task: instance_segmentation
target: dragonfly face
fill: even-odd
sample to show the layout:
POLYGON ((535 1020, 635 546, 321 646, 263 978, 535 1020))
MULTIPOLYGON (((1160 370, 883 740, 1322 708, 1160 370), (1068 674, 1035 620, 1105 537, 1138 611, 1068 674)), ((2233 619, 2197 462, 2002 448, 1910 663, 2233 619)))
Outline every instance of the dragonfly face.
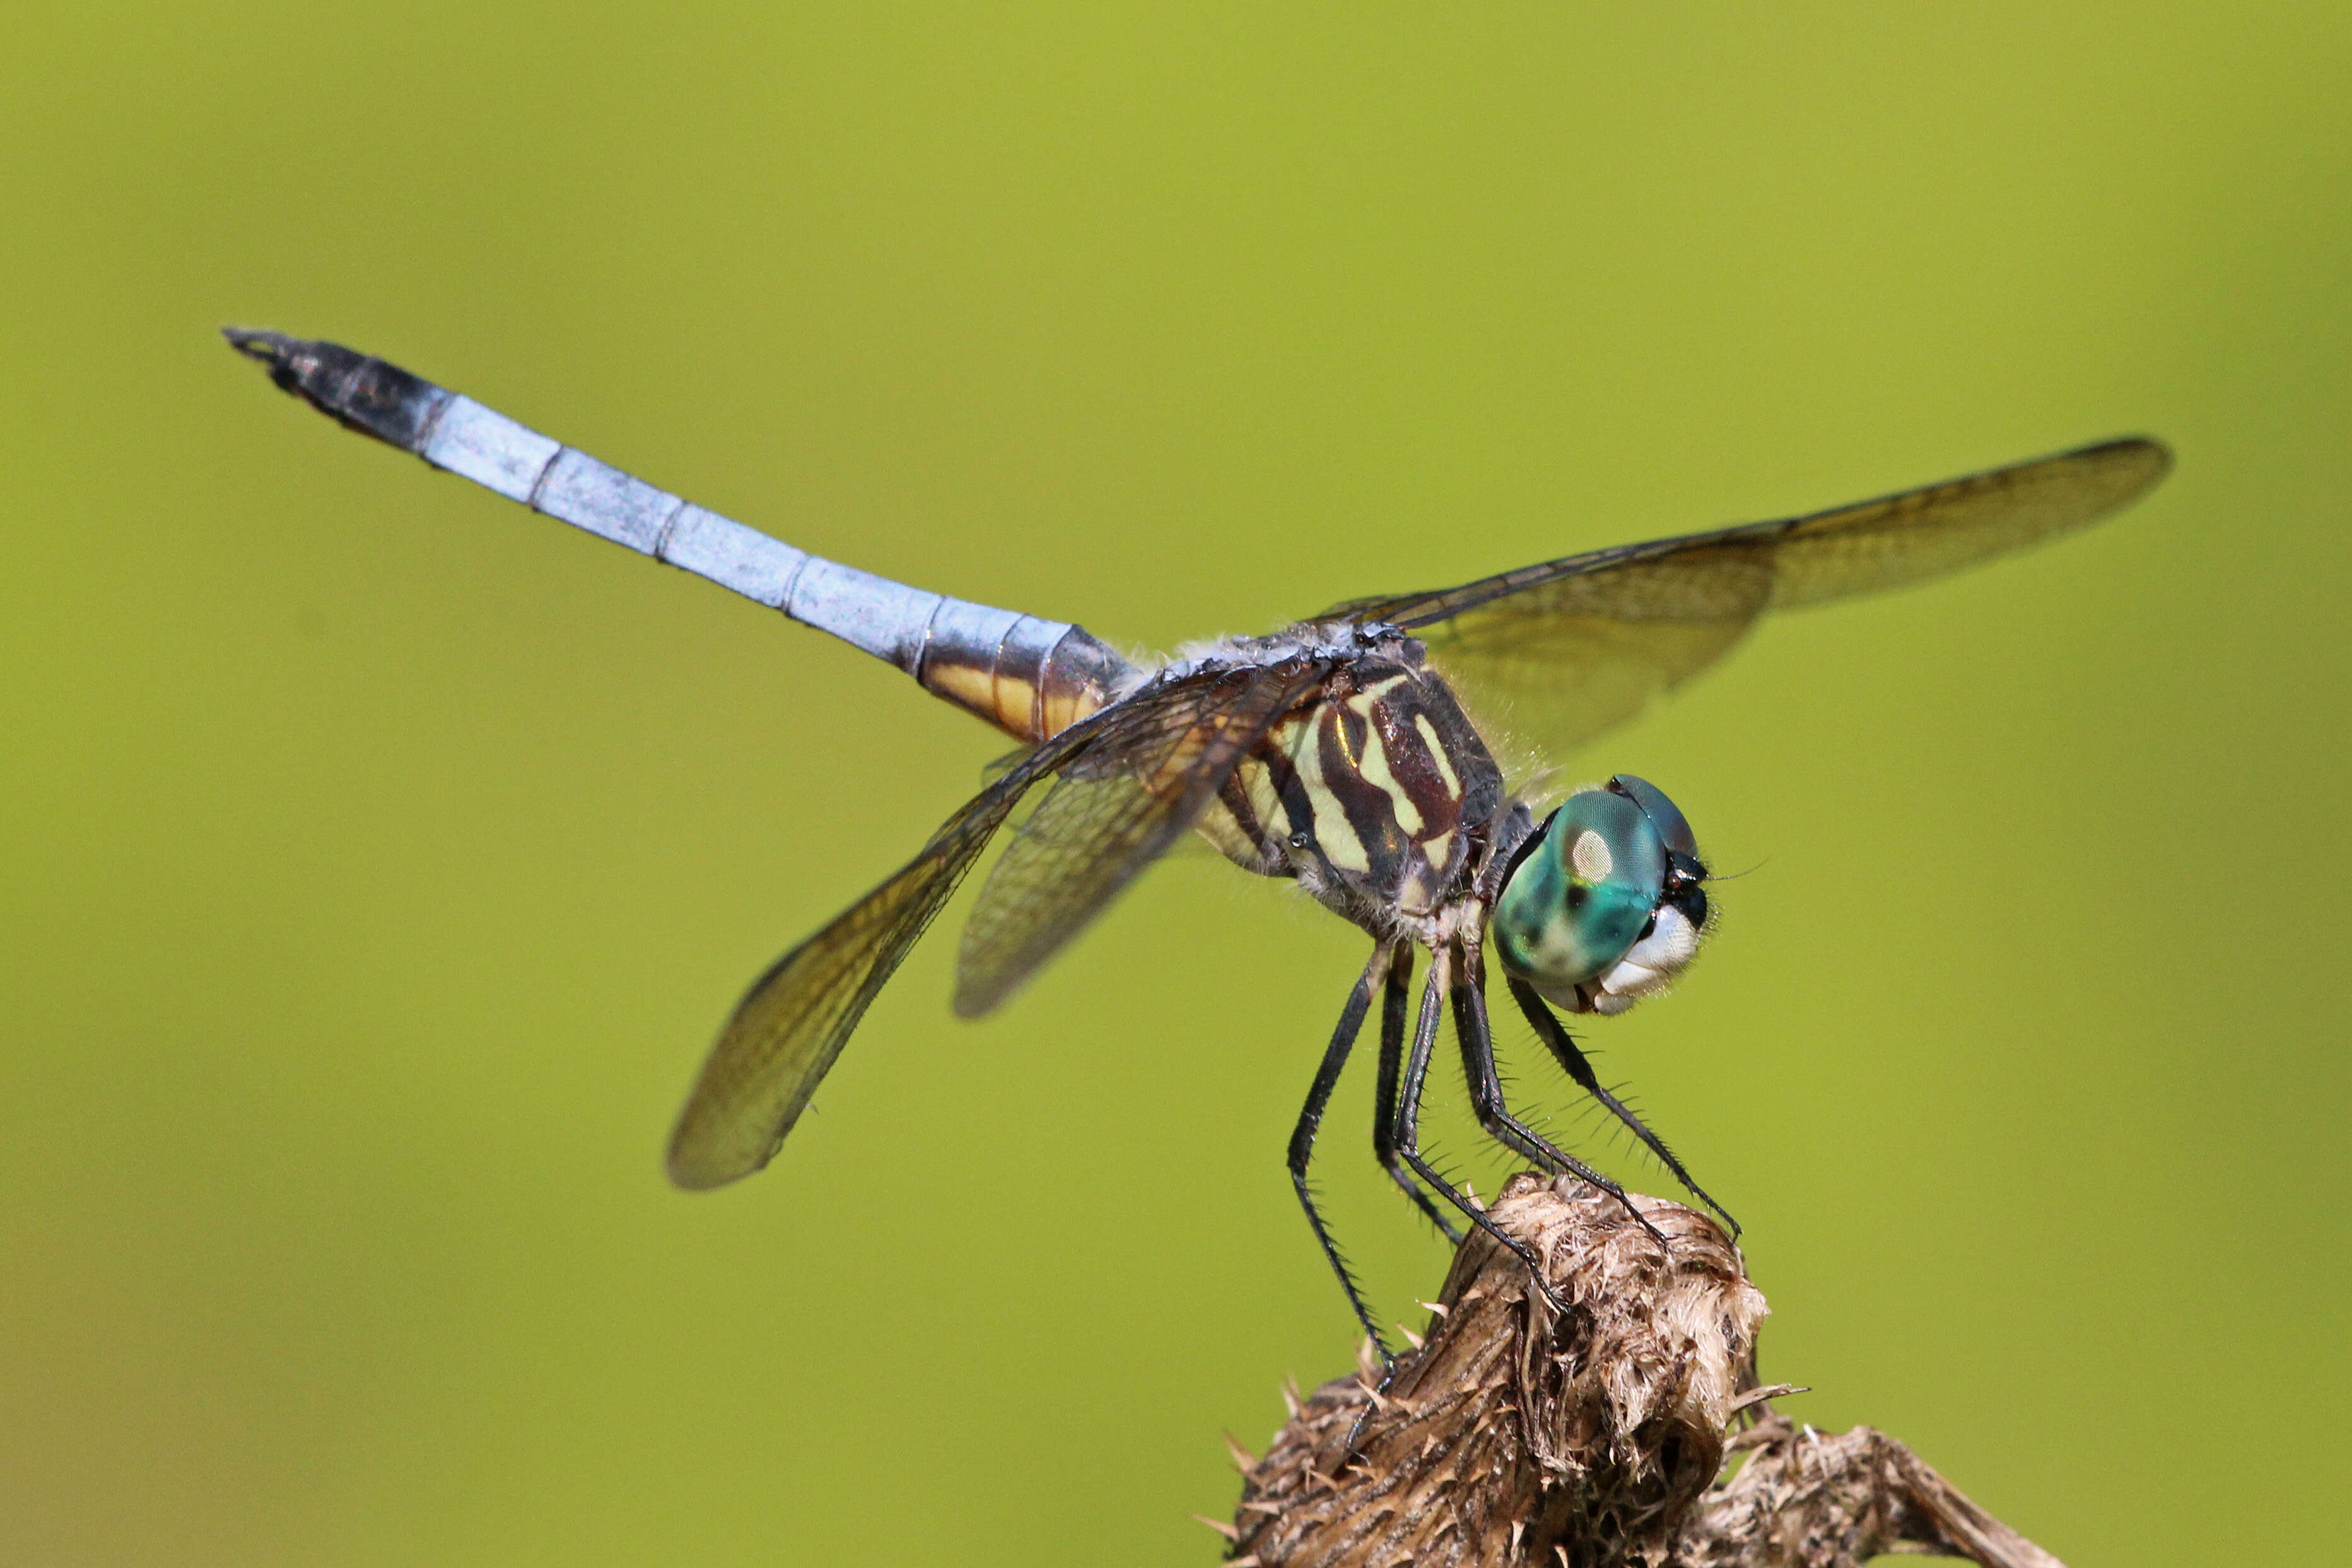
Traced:
POLYGON ((1477 1120, 1496 1140, 1538 1165, 1622 1191, 1512 1115, 1504 1097, 1486 1008, 1486 952, 1496 952, 1510 998, 1556 1060, 1700 1199, 1722 1213, 1658 1138, 1605 1089, 1555 1012, 1612 1014, 1664 989, 1693 958, 1708 921, 1705 867, 1686 820, 1661 791, 1631 774, 1572 796, 1538 828, 1467 715, 1507 710, 1517 740, 1559 759, 1721 657, 1765 614, 1916 582, 2080 528, 2138 498, 2170 467, 2161 444, 2119 439, 1822 512, 1570 555, 1437 590, 1350 601, 1268 637, 1225 638, 1193 658, 1139 666, 1075 626, 922 592, 803 552, 633 478, 397 367, 334 344, 234 329, 226 336, 278 384, 348 426, 560 520, 703 577, 876 655, 1027 747, 897 871, 773 965, 740 1002, 698 1078, 670 1142, 668 1172, 681 1187, 718 1187, 772 1159, 877 992, 1030 789, 1045 792, 984 882, 960 947, 955 1010, 971 1016, 996 1007, 1186 830, 1200 829, 1247 870, 1295 879, 1374 942, 1296 1124, 1288 1166, 1308 1219, 1368 1334, 1382 1336, 1319 1215, 1306 1178, 1319 1121, 1376 995, 1381 1002, 1373 1149, 1399 1186, 1450 1236, 1434 1193, 1543 1275, 1536 1258, 1420 1153, 1417 1116, 1438 1037, 1451 1014, 1477 1120))
POLYGON ((1570 1012, 1613 1015, 1668 988, 1695 955, 1706 923, 1706 874, 1686 821, 1662 791, 1633 775, 1618 775, 1603 789, 1578 792, 1552 814, 1514 864, 1495 906, 1489 939, 1505 971, 1533 986, 1547 1001, 1570 1012))

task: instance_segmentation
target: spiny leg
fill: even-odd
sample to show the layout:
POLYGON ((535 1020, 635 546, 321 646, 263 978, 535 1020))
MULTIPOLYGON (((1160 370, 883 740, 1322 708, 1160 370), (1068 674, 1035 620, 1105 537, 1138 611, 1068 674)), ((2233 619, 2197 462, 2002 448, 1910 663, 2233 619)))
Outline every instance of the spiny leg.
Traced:
POLYGON ((1571 1079, 1630 1129, 1684 1186, 1720 1216, 1737 1237, 1742 1231, 1737 1220, 1697 1184, 1665 1143, 1600 1082, 1587 1057, 1534 988, 1514 977, 1508 981, 1513 998, 1538 1036, 1571 1079))
POLYGON ((1419 1152, 1418 1118, 1428 1068, 1444 1016, 1450 984, 1450 950, 1441 948, 1433 953, 1395 1111, 1396 1124, 1391 1137, 1402 1160, 1432 1188, 1443 1195, 1475 1225, 1517 1257, 1528 1268, 1536 1287, 1553 1308, 1566 1316, 1571 1310, 1549 1281, 1541 1260, 1528 1245, 1502 1231, 1483 1209, 1440 1174, 1419 1152))
POLYGON ((1372 1138, 1377 1157, 1399 1187, 1407 1194, 1453 1246, 1459 1247, 1462 1235, 1408 1170, 1396 1147, 1394 1113, 1402 1068, 1412 966, 1412 948, 1400 943, 1384 983, 1381 1026, 1372 1138))
POLYGON ((1308 1184, 1307 1174, 1314 1142, 1326 1109, 1365 1018, 1374 984, 1391 968, 1391 945, 1381 944, 1352 990, 1310 1089, 1289 1142, 1287 1162, 1293 1183, 1308 1222, 1356 1314, 1386 1365, 1393 1358, 1350 1270, 1318 1211, 1308 1184))
POLYGON ((1516 1152, 1556 1173, 1564 1171, 1611 1194, 1663 1247, 1665 1238, 1632 1201, 1619 1184, 1552 1144, 1508 1111, 1494 1053, 1490 1024, 1485 1005, 1483 964, 1475 948, 1465 953, 1465 981, 1453 994, 1457 1033, 1475 1114, 1489 1134, 1516 1152))

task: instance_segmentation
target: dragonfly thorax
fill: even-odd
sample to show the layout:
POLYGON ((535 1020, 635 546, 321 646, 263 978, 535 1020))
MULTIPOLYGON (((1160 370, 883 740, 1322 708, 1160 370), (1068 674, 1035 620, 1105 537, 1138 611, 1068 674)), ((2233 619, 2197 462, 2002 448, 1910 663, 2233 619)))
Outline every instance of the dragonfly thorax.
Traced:
POLYGON ((1566 1011, 1615 1014, 1667 989, 1696 954, 1709 915, 1703 883, 1706 876, 1687 822, 1663 792, 1633 775, 1617 775, 1603 788, 1578 792, 1560 806, 1517 854, 1497 898, 1489 941, 1502 966, 1566 1011))
POLYGON ((1199 830, 1236 863, 1258 874, 1296 879, 1327 906, 1377 934, 1411 927, 1465 896, 1506 800, 1500 771, 1444 680, 1421 661, 1417 645, 1396 637, 1336 668, 1311 699, 1285 715, 1236 773, 1202 820, 1199 830))

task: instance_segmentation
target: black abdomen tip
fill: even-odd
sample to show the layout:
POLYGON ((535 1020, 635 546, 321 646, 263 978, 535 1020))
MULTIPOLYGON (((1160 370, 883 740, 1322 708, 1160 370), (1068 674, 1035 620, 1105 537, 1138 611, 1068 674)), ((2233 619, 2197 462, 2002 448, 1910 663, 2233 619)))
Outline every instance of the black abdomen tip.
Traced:
POLYGON ((415 454, 432 419, 451 394, 385 361, 331 342, 301 340, 262 329, 225 328, 222 332, 233 348, 267 366, 274 383, 350 427, 415 454))

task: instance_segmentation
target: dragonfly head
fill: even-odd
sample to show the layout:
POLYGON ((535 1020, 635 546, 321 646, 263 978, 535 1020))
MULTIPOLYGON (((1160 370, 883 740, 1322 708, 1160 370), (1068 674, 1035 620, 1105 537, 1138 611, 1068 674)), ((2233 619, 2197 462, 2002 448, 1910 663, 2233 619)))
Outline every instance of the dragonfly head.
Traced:
POLYGON ((1695 955, 1709 915, 1703 884, 1707 875, 1685 817, 1661 791, 1638 777, 1620 773, 1601 788, 1578 792, 1551 816, 1512 868, 1497 900, 1490 931, 1490 943, 1503 967, 1567 1011, 1616 1014, 1667 988, 1695 955))

